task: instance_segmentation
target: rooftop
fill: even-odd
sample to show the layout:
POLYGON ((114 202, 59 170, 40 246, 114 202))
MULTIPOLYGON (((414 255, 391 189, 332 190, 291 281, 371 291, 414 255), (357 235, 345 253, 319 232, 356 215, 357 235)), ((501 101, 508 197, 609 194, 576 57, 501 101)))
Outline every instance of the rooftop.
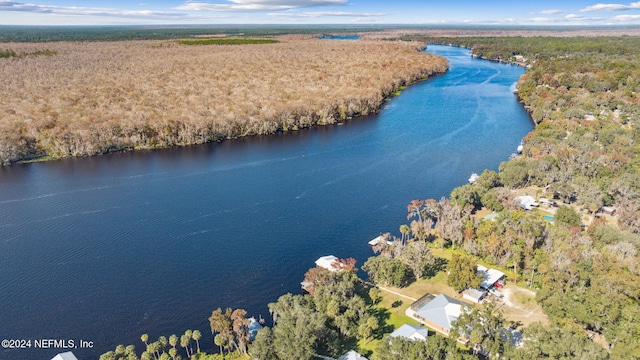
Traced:
POLYGON ((407 324, 404 324, 389 335, 392 337, 401 337, 406 338, 411 340, 415 340, 424 341, 428 336, 428 329, 418 326, 411 325, 407 324))
MULTIPOLYGON (((421 303, 415 311, 415 315, 414 317, 422 321, 425 320, 438 326, 446 332, 450 331, 452 323, 461 315, 463 303, 444 294, 440 294, 432 299, 431 301, 421 303)), ((409 309, 413 309, 413 306, 409 309)))

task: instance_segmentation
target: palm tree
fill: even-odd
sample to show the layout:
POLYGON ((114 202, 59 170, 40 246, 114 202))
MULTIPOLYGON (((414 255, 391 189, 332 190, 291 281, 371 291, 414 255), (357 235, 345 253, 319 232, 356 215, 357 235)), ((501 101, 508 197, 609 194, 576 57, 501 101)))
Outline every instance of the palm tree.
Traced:
POLYGON ((160 336, 158 339, 158 344, 159 342, 162 351, 164 352, 164 350, 168 345, 169 343, 166 337, 164 336, 160 336))
POLYGON ((178 351, 177 350, 174 346, 173 348, 169 349, 169 354, 173 360, 176 360, 176 356, 178 351))
POLYGON ((186 335, 182 335, 180 338, 180 346, 184 348, 186 352, 187 358, 191 357, 190 356, 189 349, 190 337, 189 339, 186 335))
POLYGON ((193 354, 193 350, 191 346, 192 332, 193 331, 189 329, 185 331, 184 335, 188 338, 188 342, 190 353, 193 354))
POLYGON ((201 332, 198 330, 194 330, 192 334, 192 338, 197 342, 197 350, 198 354, 200 352, 199 341, 199 340, 202 336, 201 332))
POLYGON ((405 240, 408 240, 408 236, 411 230, 410 229, 408 225, 404 224, 402 224, 399 229, 402 235, 402 238, 403 244, 405 240))
POLYGON ((169 338, 169 344, 175 349, 178 342, 179 339, 178 338, 175 334, 172 334, 169 338))
POLYGON ((228 342, 226 337, 219 333, 214 338, 214 343, 220 347, 220 352, 223 356, 224 359, 224 355, 223 346, 225 349, 228 345, 228 342))
POLYGON ((146 346, 150 345, 148 343, 148 337, 149 339, 148 333, 147 335, 146 333, 141 335, 141 341, 145 343, 146 346))

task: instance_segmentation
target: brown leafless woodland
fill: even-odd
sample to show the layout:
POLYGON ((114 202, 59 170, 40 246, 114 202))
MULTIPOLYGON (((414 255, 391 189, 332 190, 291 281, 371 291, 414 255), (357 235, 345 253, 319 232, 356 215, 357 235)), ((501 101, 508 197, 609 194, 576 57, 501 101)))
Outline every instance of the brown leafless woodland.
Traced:
MULTIPOLYGON (((356 41, 329 41, 300 36, 281 37, 277 44, 187 46, 171 41, 75 42, 46 43, 46 49, 56 52, 51 56, 31 56, 0 59, 0 163, 4 164, 29 158, 85 156, 138 148, 150 148, 194 144, 256 134, 266 134, 318 125, 331 124, 346 118, 377 111, 384 99, 401 86, 447 69, 446 59, 418 51, 424 45, 417 43, 368 40, 356 41)), ((32 52, 41 48, 43 44, 9 43, 2 46, 18 52, 32 52)))

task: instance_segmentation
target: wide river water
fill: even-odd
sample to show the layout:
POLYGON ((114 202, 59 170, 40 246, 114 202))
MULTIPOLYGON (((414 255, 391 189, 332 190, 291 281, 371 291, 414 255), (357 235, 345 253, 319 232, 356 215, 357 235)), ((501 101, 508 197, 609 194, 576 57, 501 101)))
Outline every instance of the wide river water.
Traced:
MULTIPOLYGON (((411 199, 440 198, 467 181, 471 173, 496 168, 507 159, 534 125, 511 91, 525 69, 472 58, 466 49, 430 45, 428 51, 448 57, 451 71, 410 87, 388 102, 379 114, 350 120, 341 126, 318 127, 292 133, 256 137, 184 148, 136 152, 50 162, 14 165, 0 169, 0 339, 56 339, 93 341, 94 349, 71 349, 81 359, 95 358, 119 344, 133 344, 142 352, 141 333, 149 333, 150 339, 199 328, 203 335, 202 346, 206 351, 214 348, 207 317, 218 307, 245 308, 252 316, 269 318, 267 304, 288 292, 299 293, 304 272, 322 255, 357 258, 359 266, 372 254, 366 242, 387 230, 399 236, 399 226, 406 222, 406 206, 411 199)), ((0 350, 0 359, 48 359, 65 348, 35 349, 0 350)))

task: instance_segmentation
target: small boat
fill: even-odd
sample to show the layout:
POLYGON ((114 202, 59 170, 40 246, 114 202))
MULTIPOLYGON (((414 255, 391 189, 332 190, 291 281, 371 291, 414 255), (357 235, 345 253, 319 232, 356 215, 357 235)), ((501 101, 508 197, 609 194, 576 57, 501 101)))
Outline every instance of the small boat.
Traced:
POLYGON ((468 178, 468 182, 472 184, 473 183, 474 183, 479 179, 479 175, 476 173, 472 173, 469 179, 468 178))

